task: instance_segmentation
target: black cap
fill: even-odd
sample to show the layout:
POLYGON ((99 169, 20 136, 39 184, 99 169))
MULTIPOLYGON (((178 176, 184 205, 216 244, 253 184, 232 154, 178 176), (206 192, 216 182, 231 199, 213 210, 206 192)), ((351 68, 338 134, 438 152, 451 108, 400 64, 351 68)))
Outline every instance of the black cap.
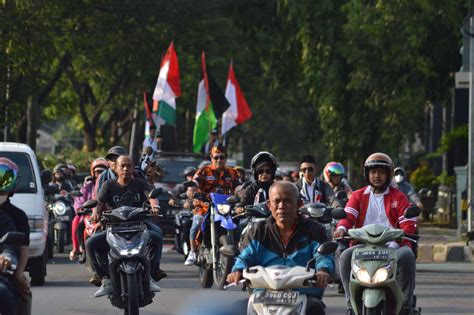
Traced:
POLYGON ((215 128, 211 130, 211 134, 213 135, 217 135, 218 134, 218 130, 215 128))
POLYGON ((105 158, 108 160, 112 160, 117 157, 121 155, 127 155, 128 153, 126 149, 124 147, 120 146, 115 146, 111 148, 110 148, 105 158))

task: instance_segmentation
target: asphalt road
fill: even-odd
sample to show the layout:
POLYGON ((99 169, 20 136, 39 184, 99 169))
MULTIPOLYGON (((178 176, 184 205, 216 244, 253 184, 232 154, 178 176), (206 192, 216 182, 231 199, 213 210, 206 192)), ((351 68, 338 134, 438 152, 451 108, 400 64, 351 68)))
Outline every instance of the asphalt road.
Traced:
MULTIPOLYGON (((245 314, 248 295, 237 289, 226 291, 220 291, 212 289, 201 289, 198 282, 197 267, 184 267, 182 257, 173 251, 168 245, 163 256, 162 268, 168 272, 169 277, 159 282, 162 290, 155 298, 152 304, 144 308, 141 314, 181 315, 196 314, 215 315, 245 314)), ((33 287, 33 315, 56 315, 120 314, 120 310, 113 308, 107 298, 92 298, 93 294, 97 288, 88 284, 89 274, 84 266, 69 261, 65 255, 56 254, 54 259, 49 262, 47 282, 45 287, 33 287)), ((452 264, 426 264, 418 266, 416 294, 418 295, 418 304, 422 309, 422 314, 474 314, 474 264, 452 264)), ((344 299, 335 289, 329 288, 326 292, 324 301, 327 305, 326 314, 345 314, 344 299)))

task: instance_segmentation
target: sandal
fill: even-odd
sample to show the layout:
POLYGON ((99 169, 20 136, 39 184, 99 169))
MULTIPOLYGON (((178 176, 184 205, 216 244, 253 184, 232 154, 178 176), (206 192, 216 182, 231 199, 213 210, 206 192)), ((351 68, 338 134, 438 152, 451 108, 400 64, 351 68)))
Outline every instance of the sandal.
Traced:
POLYGON ((77 255, 78 255, 76 251, 75 252, 74 250, 70 252, 69 257, 70 261, 74 261, 77 257, 77 255))

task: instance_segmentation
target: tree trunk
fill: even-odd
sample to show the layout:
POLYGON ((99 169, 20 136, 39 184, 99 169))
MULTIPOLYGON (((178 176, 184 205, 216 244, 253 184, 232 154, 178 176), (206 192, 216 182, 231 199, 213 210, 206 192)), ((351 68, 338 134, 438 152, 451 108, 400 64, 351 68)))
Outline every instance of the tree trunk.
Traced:
POLYGON ((84 138, 84 142, 87 148, 88 153, 89 152, 93 152, 97 149, 96 134, 96 128, 92 127, 89 128, 85 127, 84 126, 83 132, 84 138))
POLYGON ((15 135, 16 142, 22 143, 26 143, 27 135, 26 137, 27 123, 27 116, 25 115, 23 115, 18 121, 17 123, 15 135))
POLYGON ((27 102, 27 144, 31 147, 34 152, 36 148, 37 131, 38 113, 38 100, 37 95, 33 95, 28 97, 27 102))

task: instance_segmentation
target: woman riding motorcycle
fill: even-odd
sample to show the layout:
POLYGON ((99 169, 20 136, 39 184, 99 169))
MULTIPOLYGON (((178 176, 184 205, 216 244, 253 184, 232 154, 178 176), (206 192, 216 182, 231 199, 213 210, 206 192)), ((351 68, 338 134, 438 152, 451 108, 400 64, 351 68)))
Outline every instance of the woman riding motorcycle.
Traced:
POLYGON ((244 191, 242 199, 242 205, 251 205, 261 203, 267 201, 270 187, 274 181, 277 168, 277 161, 272 153, 265 151, 261 151, 254 156, 251 161, 252 175, 253 173, 254 180, 244 191))
MULTIPOLYGON (((76 197, 74 201, 74 208, 76 213, 82 210, 82 205, 87 201, 92 198, 92 194, 94 190, 95 182, 99 175, 108 168, 108 164, 106 160, 100 157, 96 159, 91 163, 90 168, 90 175, 89 180, 85 180, 81 189, 80 190, 82 196, 76 197)), ((73 248, 69 256, 70 260, 75 260, 80 252, 81 256, 80 262, 84 262, 84 257, 83 253, 84 249, 84 244, 80 244, 80 238, 83 237, 83 233, 80 233, 84 230, 83 223, 83 216, 76 215, 73 220, 71 229, 72 237, 73 248)))

